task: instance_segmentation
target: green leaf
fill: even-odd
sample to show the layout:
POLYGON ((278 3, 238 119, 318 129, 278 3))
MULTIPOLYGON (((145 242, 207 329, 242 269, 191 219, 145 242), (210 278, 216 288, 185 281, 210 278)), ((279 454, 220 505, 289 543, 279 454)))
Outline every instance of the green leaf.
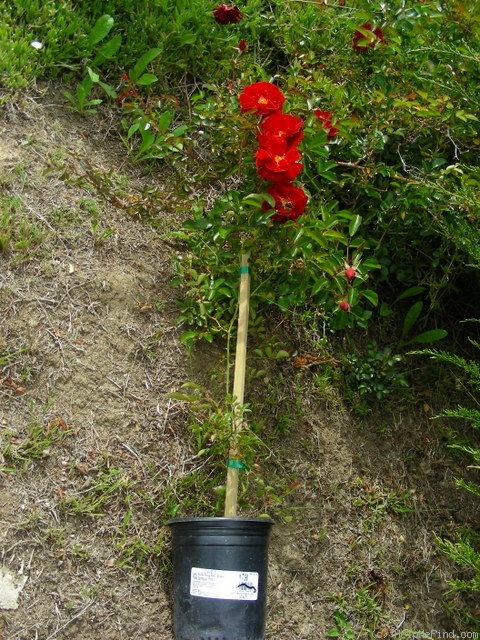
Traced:
POLYGON ((115 90, 109 85, 99 80, 98 83, 110 98, 115 99, 117 98, 117 94, 115 90))
POLYGON ((321 177, 326 180, 334 184, 338 184, 337 176, 333 173, 329 171, 324 171, 326 172, 321 173, 321 177))
POLYGON ((151 130, 147 129, 143 129, 141 132, 142 138, 142 142, 138 150, 137 154, 137 158, 138 158, 147 152, 155 141, 155 136, 151 130))
POLYGON ((404 291, 395 299, 395 303, 403 299, 417 295, 418 295, 424 292, 425 288, 420 286, 414 286, 409 288, 404 291))
POLYGON ((275 357, 279 359, 284 358, 289 358, 290 356, 290 355, 287 351, 283 350, 279 350, 276 354, 275 357))
POLYGON ((166 112, 162 113, 158 119, 157 124, 159 129, 163 132, 167 131, 171 123, 173 116, 169 111, 164 111, 166 112))
POLYGON ((186 402, 193 402, 197 400, 197 396, 193 395, 191 395, 179 392, 172 392, 168 394, 168 398, 174 399, 186 402))
POLYGON ((197 218, 193 220, 189 220, 184 223, 184 228, 189 229, 199 229, 206 230, 212 228, 212 222, 209 218, 204 217, 200 218, 197 218))
POLYGON ((92 88, 93 84, 92 80, 88 74, 76 88, 76 92, 79 102, 83 103, 85 99, 89 93, 92 88))
POLYGON ((323 235, 324 235, 325 238, 333 238, 338 240, 342 240, 346 242, 346 238, 345 237, 341 232, 331 229, 324 231, 323 235))
POLYGON ((315 283, 312 288, 311 293, 312 296, 314 296, 320 291, 328 286, 328 282, 326 278, 319 278, 315 283))
MULTIPOLYGON (((101 99, 92 99, 87 102, 85 106, 97 106, 103 103, 101 99)), ((91 112, 93 112, 92 110, 91 112)))
POLYGON ((122 36, 119 34, 117 34, 107 42, 98 49, 98 53, 93 64, 94 66, 104 60, 113 58, 117 52, 121 45, 122 40, 122 36))
POLYGON ((141 86, 147 86, 152 84, 158 80, 157 76, 153 74, 148 73, 144 73, 144 74, 140 76, 141 77, 137 79, 136 83, 141 86))
POLYGON ((336 638, 340 637, 340 635, 341 631, 336 627, 333 627, 327 632, 326 637, 331 638, 336 638))
POLYGON ((114 19, 108 15, 104 15, 99 18, 90 32, 88 36, 88 41, 91 45, 95 45, 106 37, 112 28, 114 23, 114 19))
POLYGON ((364 290, 362 293, 363 297, 367 299, 372 305, 376 307, 378 304, 378 296, 376 292, 372 290, 364 290))
POLYGON ((197 331, 187 331, 182 334, 179 341, 183 343, 191 341, 199 337, 199 332, 197 331))
POLYGON ((365 259, 362 263, 363 267, 366 269, 380 269, 382 265, 380 263, 376 258, 373 257, 365 259))
POLYGON ((97 83, 99 82, 99 75, 95 72, 89 67, 87 67, 87 71, 92 81, 92 82, 97 83))
POLYGON ((130 139, 133 134, 139 129, 141 123, 142 122, 138 121, 134 123, 133 123, 128 130, 127 135, 127 140, 130 139))
POLYGON ((402 336, 403 338, 411 329, 417 320, 423 308, 423 303, 420 301, 418 301, 411 306, 406 315, 403 325, 402 336))
POLYGON ((394 313, 393 312, 387 303, 383 302, 382 303, 379 312, 380 313, 380 317, 386 317, 390 316, 394 313))
POLYGON ((273 209, 275 205, 275 199, 269 194, 262 194, 252 193, 242 198, 242 204, 243 204, 257 208, 261 208, 264 201, 266 201, 270 204, 273 209))
POLYGON ((447 159, 439 157, 433 160, 431 165, 432 169, 438 168, 438 167, 443 165, 447 163, 448 162, 447 159))
POLYGON ((307 229, 305 229, 304 236, 313 240, 317 244, 326 249, 329 245, 328 240, 321 234, 311 230, 307 229))
POLYGON ((358 230, 362 222, 362 216, 359 215, 355 215, 353 219, 351 221, 349 225, 349 234, 350 236, 354 236, 358 230))
POLYGON ((432 343, 445 338, 448 334, 447 330, 440 329, 435 329, 433 330, 429 330, 415 336, 407 341, 405 344, 432 343))
POLYGON ((195 43, 197 39, 197 34, 195 33, 185 33, 180 39, 180 44, 181 46, 188 45, 195 43))
POLYGON ((134 66, 129 75, 132 82, 136 81, 143 73, 146 69, 149 63, 153 61, 156 57, 162 53, 162 49, 158 48, 148 50, 145 54, 144 53, 134 66))
POLYGON ((180 125, 173 130, 170 135, 173 137, 178 137, 182 136, 186 133, 188 129, 188 125, 180 125))
POLYGON ((76 100, 76 99, 72 94, 72 93, 68 91, 64 91, 64 96, 73 104, 75 104, 76 100))
POLYGON ((338 627, 343 628, 347 625, 347 621, 344 615, 340 610, 336 610, 333 614, 333 617, 338 627))
POLYGON ((182 503, 181 502, 178 502, 178 504, 173 505, 170 510, 170 515, 173 519, 182 505, 182 503))
POLYGON ((283 311, 287 311, 291 308, 292 304, 291 298, 288 296, 282 296, 278 298, 278 304, 279 308, 283 311))
POLYGON ((463 121, 471 120, 478 121, 478 119, 475 115, 468 113, 467 113, 463 110, 458 110, 455 112, 455 116, 459 119, 463 121))

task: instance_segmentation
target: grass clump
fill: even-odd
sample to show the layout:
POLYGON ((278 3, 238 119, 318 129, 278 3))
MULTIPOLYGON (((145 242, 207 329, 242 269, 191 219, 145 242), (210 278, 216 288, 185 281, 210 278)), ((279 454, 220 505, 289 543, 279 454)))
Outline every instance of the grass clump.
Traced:
POLYGON ((2 430, 0 437, 0 451, 3 461, 0 467, 0 471, 13 473, 17 470, 24 470, 32 463, 47 459, 52 453, 53 448, 64 446, 75 433, 73 429, 68 427, 61 417, 57 416, 45 424, 41 424, 33 420, 26 425, 26 434, 19 434, 7 428, 2 430))

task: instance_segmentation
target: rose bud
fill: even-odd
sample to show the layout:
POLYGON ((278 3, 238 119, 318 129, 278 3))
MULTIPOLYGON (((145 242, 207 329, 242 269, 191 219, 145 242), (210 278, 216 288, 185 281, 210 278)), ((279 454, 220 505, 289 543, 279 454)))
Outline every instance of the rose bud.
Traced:
POLYGON ((348 312, 350 312, 351 308, 349 303, 345 300, 341 300, 343 301, 340 301, 339 305, 338 305, 341 310, 348 312))
POLYGON ((356 275, 356 269, 350 266, 351 267, 346 268, 344 274, 345 272, 345 275, 350 282, 354 279, 356 275))

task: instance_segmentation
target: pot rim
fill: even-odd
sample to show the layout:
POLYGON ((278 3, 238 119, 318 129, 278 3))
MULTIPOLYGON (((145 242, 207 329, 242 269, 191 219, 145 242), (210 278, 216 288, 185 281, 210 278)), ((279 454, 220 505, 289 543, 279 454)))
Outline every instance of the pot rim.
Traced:
POLYGON ((251 517, 228 517, 220 516, 218 517, 196 517, 174 518, 167 521, 166 525, 168 526, 173 524, 182 523, 216 522, 223 523, 221 522, 257 523, 274 524, 274 521, 270 518, 264 517, 266 518, 259 517, 255 518, 251 517))

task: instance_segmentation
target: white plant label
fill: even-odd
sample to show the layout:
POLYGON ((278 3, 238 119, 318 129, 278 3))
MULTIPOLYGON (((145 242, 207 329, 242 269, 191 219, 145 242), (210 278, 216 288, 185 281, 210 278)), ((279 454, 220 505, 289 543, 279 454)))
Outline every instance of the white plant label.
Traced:
POLYGON ((192 567, 191 572, 190 595, 199 597, 220 599, 225 600, 242 600, 253 601, 258 599, 258 588, 259 574, 255 572, 229 571, 192 567))
POLYGON ((28 579, 27 575, 20 574, 16 574, 9 570, 5 565, 0 568, 0 609, 13 610, 18 609, 18 598, 28 579))

